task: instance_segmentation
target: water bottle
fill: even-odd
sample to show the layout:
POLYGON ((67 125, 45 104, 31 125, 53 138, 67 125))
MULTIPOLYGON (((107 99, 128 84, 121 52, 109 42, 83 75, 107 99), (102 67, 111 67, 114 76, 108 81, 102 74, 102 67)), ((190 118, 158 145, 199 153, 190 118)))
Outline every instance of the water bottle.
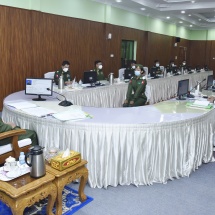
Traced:
POLYGON ((62 74, 59 78, 58 87, 58 89, 64 89, 64 82, 62 74))
POLYGON ((20 165, 26 164, 25 163, 25 156, 24 152, 20 152, 19 161, 20 165))

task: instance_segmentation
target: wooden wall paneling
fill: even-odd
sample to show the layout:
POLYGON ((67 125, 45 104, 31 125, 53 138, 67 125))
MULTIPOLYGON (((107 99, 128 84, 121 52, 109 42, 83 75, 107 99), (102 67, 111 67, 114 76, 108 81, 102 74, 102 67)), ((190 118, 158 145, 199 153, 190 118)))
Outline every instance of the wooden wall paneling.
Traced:
POLYGON ((210 55, 209 68, 213 70, 214 78, 215 76, 215 41, 211 41, 211 50, 210 55))
POLYGON ((190 41, 185 39, 180 39, 180 41, 177 46, 178 50, 177 61, 178 66, 181 65, 183 60, 186 59, 188 65, 190 65, 190 41))
POLYGON ((190 55, 190 63, 193 68, 194 68, 198 65, 202 66, 201 67, 205 64, 206 58, 205 59, 206 55, 206 41, 191 41, 190 44, 191 42, 190 55))
POLYGON ((147 51, 149 55, 149 65, 150 69, 153 65, 154 64, 154 60, 159 60, 159 61, 162 66, 166 66, 172 58, 172 52, 173 47, 172 42, 172 37, 164 35, 157 34, 150 32, 148 34, 148 49, 147 51))

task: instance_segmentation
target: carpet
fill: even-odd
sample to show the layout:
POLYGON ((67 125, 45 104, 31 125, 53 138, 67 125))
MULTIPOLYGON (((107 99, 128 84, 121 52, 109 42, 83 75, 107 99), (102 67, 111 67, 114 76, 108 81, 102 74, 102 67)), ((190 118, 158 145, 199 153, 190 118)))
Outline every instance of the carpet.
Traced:
MULTIPOLYGON (((71 215, 73 214, 86 205, 92 201, 93 201, 93 198, 89 196, 87 196, 87 200, 82 203, 79 199, 78 192, 75 190, 67 186, 65 186, 65 187, 62 194, 63 201, 62 199, 62 215, 71 215)), ((46 207, 48 202, 48 198, 42 200, 34 205, 25 209, 24 211, 24 215, 46 215, 46 207)), ((0 215, 12 215, 11 209, 6 205, 4 203, 0 201, 0 215)), ((54 205, 53 209, 53 213, 55 213, 56 210, 54 205)))

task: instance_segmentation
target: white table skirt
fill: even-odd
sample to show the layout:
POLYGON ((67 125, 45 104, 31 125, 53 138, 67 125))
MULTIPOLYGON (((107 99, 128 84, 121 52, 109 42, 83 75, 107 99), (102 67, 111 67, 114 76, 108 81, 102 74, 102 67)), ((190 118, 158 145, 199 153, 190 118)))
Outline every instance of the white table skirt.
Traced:
MULTIPOLYGON (((171 111, 159 109, 156 105, 132 108, 94 108, 88 107, 83 109, 94 115, 94 118, 76 122, 62 122, 52 118, 48 119, 35 117, 8 107, 4 102, 3 117, 4 121, 12 121, 24 128, 36 130, 39 138, 39 144, 48 148, 54 145, 64 150, 68 147, 73 150, 81 152, 82 158, 88 161, 87 167, 89 170, 89 183, 91 187, 102 187, 133 184, 137 186, 140 185, 149 185, 155 182, 166 183, 168 179, 177 178, 187 176, 204 162, 206 163, 212 161, 213 149, 213 139, 215 128, 215 123, 214 121, 215 113, 214 109, 208 112, 200 111, 193 109, 183 112, 175 110, 171 111), (128 119, 124 119, 127 114, 128 119), (136 119, 139 115, 139 121, 136 119)), ((30 101, 31 96, 25 96, 23 92, 18 92, 7 97, 5 101, 24 98, 30 101)))
MULTIPOLYGON (((100 87, 83 89, 84 90, 64 91, 63 92, 67 99, 72 100, 74 104, 83 106, 100 107, 121 107, 125 99, 128 85, 127 83, 122 83, 116 84, 100 87)), ((157 79, 151 79, 147 80, 147 84, 150 86, 151 96, 149 101, 151 105, 152 104, 162 101, 164 101, 176 96, 177 92, 178 85, 178 81, 185 79, 190 79, 190 87, 194 87, 196 85, 196 81, 201 81, 209 75, 213 74, 212 70, 211 71, 203 72, 191 74, 175 76, 157 79)))

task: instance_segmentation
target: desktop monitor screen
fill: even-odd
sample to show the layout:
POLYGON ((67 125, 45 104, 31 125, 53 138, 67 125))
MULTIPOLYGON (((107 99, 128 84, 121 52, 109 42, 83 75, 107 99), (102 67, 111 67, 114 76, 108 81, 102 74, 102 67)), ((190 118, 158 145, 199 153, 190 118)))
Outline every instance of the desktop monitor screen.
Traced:
POLYGON ((53 91, 53 81, 52 79, 40 78, 26 78, 25 81, 25 94, 28 95, 39 95, 37 96, 39 97, 32 100, 38 101, 42 101, 47 100, 40 97, 43 96, 51 96, 53 91), (49 90, 46 89, 49 88, 49 90))
POLYGON ((206 89, 211 88, 209 87, 213 86, 213 75, 208 75, 207 80, 207 82, 206 89))
POLYGON ((182 100, 182 96, 188 93, 189 85, 189 79, 184 79, 186 80, 180 80, 178 83, 178 88, 177 95, 180 101, 181 98, 182 100))
POLYGON ((134 75, 134 70, 130 69, 126 69, 124 72, 124 79, 131 79, 134 75))
POLYGON ((179 73, 178 72, 178 67, 173 67, 172 69, 172 73, 175 74, 179 73))
POLYGON ((97 72, 95 71, 86 71, 85 73, 84 71, 84 76, 83 80, 84 84, 90 83, 93 84, 91 83, 96 83, 97 81, 97 72))

